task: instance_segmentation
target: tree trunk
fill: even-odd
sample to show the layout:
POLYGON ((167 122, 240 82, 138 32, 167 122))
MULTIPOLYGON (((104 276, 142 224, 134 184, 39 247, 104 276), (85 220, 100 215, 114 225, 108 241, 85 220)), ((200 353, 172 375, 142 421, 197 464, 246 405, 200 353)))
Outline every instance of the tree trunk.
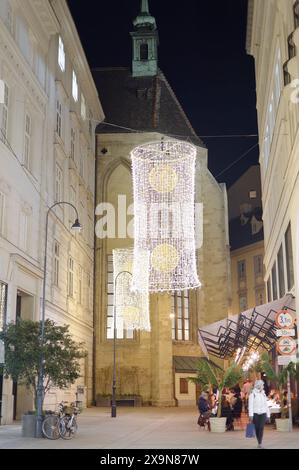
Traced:
POLYGON ((218 404, 217 417, 220 418, 221 418, 222 406, 222 389, 221 391, 219 390, 218 404))

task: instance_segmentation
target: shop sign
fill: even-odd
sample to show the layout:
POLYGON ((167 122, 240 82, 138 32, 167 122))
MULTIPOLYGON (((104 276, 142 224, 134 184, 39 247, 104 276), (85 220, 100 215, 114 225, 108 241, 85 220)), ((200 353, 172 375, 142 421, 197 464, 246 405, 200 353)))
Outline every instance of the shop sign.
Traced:
POLYGON ((278 328, 283 329, 292 329, 294 326, 295 322, 295 318, 293 314, 290 311, 286 310, 281 310, 277 312, 275 319, 275 323, 278 328))
POLYGON ((277 349, 280 355, 292 355, 296 350, 296 341, 291 337, 282 337, 278 340, 277 345, 277 349))
POLYGON ((297 359, 295 355, 293 356, 278 356, 278 365, 286 366, 288 365, 292 362, 296 362, 297 359))
POLYGON ((279 337, 294 337, 295 335, 295 329, 278 329, 280 330, 276 330, 276 336, 279 337))

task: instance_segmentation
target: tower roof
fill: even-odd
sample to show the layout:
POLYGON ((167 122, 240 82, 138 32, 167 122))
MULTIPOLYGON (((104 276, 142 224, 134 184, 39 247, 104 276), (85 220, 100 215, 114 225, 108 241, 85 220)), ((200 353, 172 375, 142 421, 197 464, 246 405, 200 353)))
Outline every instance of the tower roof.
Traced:
MULTIPOLYGON (((129 68, 100 68, 93 71, 94 78, 105 113, 107 123, 111 123, 123 127, 146 132, 158 132, 162 134, 175 137, 181 140, 185 140, 190 141, 199 146, 204 148, 204 144, 196 134, 173 91, 163 73, 159 70, 157 75, 152 77, 133 77, 129 68)), ((97 133, 122 133, 131 131, 111 126, 104 122, 97 127, 97 133)))
POLYGON ((142 0, 141 3, 141 10, 139 14, 133 23, 136 29, 151 29, 149 30, 157 29, 156 21, 154 17, 150 15, 148 0, 142 0))

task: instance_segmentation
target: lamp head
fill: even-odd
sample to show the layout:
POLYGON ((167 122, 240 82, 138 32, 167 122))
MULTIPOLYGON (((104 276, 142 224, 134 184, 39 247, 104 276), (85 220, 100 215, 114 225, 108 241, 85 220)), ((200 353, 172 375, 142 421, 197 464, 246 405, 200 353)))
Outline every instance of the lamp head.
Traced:
POLYGON ((81 232, 83 228, 79 221, 79 219, 76 219, 74 223, 71 228, 72 231, 78 233, 80 233, 81 232))

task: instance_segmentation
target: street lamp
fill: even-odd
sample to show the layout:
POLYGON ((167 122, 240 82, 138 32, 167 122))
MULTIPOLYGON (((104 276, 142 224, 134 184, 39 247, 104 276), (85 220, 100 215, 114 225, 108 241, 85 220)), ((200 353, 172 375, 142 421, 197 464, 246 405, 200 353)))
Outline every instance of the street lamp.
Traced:
MULTIPOLYGON (((54 204, 48 209, 46 217, 45 238, 44 268, 43 283, 42 306, 42 315, 40 329, 40 340, 41 352, 43 349, 44 344, 45 324, 45 315, 46 293, 46 285, 47 263, 47 256, 48 234, 49 214, 56 206, 61 205, 68 205, 73 208, 76 213, 76 218, 74 223, 71 228, 71 230, 78 233, 82 230, 82 226, 79 221, 79 217, 78 212, 75 206, 68 202, 62 201, 54 204)), ((42 422, 43 418, 42 411, 44 395, 44 390, 43 386, 44 380, 44 356, 42 351, 41 353, 40 364, 38 373, 37 396, 37 412, 36 433, 36 437, 38 438, 42 437, 42 422)))
POLYGON ((114 311, 113 320, 114 324, 113 347, 113 380, 112 389, 111 412, 111 418, 115 418, 117 414, 116 407, 116 340, 117 336, 116 317, 116 305, 117 293, 116 289, 117 285, 117 282, 121 274, 129 274, 132 278, 132 273, 128 272, 130 271, 121 271, 115 276, 114 281, 114 311))

